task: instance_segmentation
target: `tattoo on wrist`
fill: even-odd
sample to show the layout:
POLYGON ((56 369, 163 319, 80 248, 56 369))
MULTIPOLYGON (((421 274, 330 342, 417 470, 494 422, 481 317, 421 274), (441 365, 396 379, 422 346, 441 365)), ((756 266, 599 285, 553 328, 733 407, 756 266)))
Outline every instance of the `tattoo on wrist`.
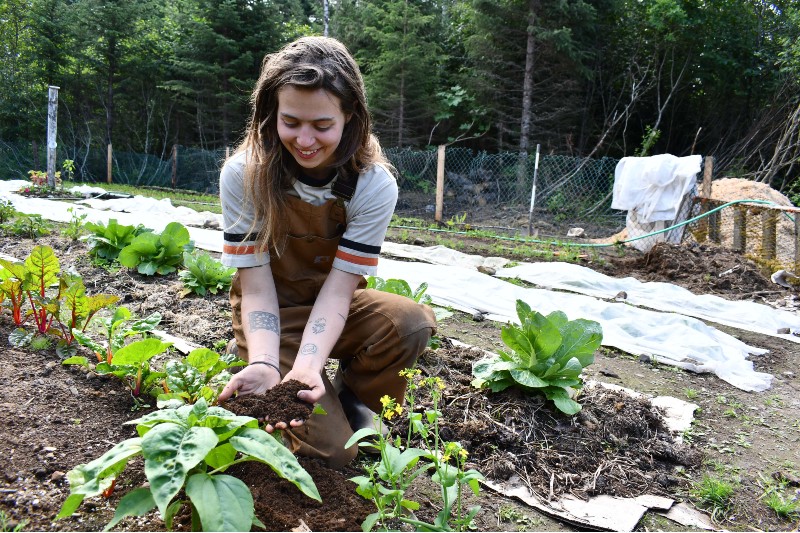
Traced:
POLYGON ((312 355, 317 353, 318 352, 318 348, 315 344, 311 343, 310 343, 303 345, 300 351, 301 354, 306 355, 312 355))
POLYGON ((261 329, 264 329, 279 334, 279 320, 277 316, 271 313, 260 311, 253 311, 248 314, 250 331, 251 332, 261 329))
POLYGON ((326 325, 326 318, 318 318, 313 321, 312 326, 312 332, 315 334, 319 334, 325 331, 326 325))

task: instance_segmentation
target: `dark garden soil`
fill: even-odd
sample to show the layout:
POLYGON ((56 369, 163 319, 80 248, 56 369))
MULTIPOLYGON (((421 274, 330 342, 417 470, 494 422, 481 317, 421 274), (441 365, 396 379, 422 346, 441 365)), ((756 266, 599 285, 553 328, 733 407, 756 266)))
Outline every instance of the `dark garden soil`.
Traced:
MULTIPOLYGON (((583 498, 598 494, 625 496, 660 494, 702 507, 693 492, 705 473, 730 481, 735 486, 731 506, 715 515, 719 530, 790 530, 798 528, 798 515, 781 518, 763 502, 765 490, 779 479, 786 481, 785 494, 797 498, 797 488, 790 485, 800 477, 800 384, 797 377, 800 346, 782 339, 716 326, 752 345, 769 349, 768 354, 753 358, 756 369, 776 376, 772 387, 764 393, 744 393, 712 375, 689 373, 603 347, 596 354, 596 362, 585 370, 586 378, 631 388, 647 395, 670 395, 699 404, 694 425, 680 443, 663 425, 662 414, 647 401, 602 388, 588 388, 580 399, 584 409, 575 417, 565 417, 544 401, 509 390, 494 394, 471 387, 471 364, 487 350, 500 350, 500 325, 458 313, 439 324, 443 347, 423 354, 418 365, 424 376, 438 376, 446 384, 441 401, 442 439, 459 441, 469 453, 469 465, 496 482, 517 478, 544 501, 567 493, 583 498), (476 349, 454 346, 449 338, 473 345, 476 349)), ((73 516, 56 522, 54 518, 69 493, 65 472, 95 458, 123 439, 135 436, 134 426, 122 424, 155 408, 150 406, 134 412, 132 399, 116 379, 97 376, 73 366, 62 366, 53 346, 38 350, 12 348, 6 341, 13 328, 8 312, 0 316, 0 391, 0 508, 10 519, 5 531, 21 523, 26 530, 59 531, 100 531, 110 521, 121 496, 146 482, 141 462, 133 461, 123 473, 111 498, 88 498, 73 516)), ((230 307, 225 294, 179 298, 182 285, 176 277, 147 278, 127 269, 109 271, 92 265, 83 244, 48 235, 35 241, 3 235, 0 241, 0 253, 23 259, 37 243, 52 246, 64 269, 72 268, 82 276, 89 294, 113 293, 138 317, 158 311, 163 317, 159 329, 207 348, 222 350, 230 335, 230 307)), ((747 299, 796 311, 797 293, 781 289, 740 256, 713 248, 662 245, 648 255, 637 253, 593 255, 582 262, 609 275, 675 283, 698 293, 712 293, 730 299, 747 299)), ((257 516, 270 530, 355 531, 374 507, 355 493, 355 485, 349 480, 375 459, 362 454, 352 465, 335 472, 312 460, 301 459, 323 496, 321 505, 305 497, 294 486, 278 478, 267 465, 244 463, 233 470, 254 492, 257 516)), ((477 531, 538 530, 575 530, 485 487, 478 497, 470 496, 468 505, 482 505, 474 524, 477 531)), ((416 517, 431 522, 440 509, 436 487, 422 480, 406 495, 422 505, 416 517)), ((159 531, 166 527, 156 512, 124 520, 114 529, 124 531, 159 531)), ((462 238, 460 252, 499 255, 491 240, 462 238)), ((650 513, 639 525, 640 530, 692 530, 650 513)), ((258 409, 253 416, 298 418, 298 413, 279 414, 258 409)), ((509 249, 508 258, 531 261, 529 255, 509 249)), ((421 397, 420 408, 430 407, 430 398, 421 397)), ((399 422, 392 430, 403 435, 405 427, 399 422)))

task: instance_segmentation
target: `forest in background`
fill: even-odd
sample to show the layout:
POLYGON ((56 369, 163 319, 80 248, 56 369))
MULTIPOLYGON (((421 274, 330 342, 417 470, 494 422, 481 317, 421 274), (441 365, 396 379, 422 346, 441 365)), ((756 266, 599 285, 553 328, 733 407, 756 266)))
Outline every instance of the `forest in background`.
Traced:
POLYGON ((364 74, 376 131, 385 147, 425 148, 447 143, 488 152, 530 152, 540 143, 544 153, 591 157, 697 153, 716 157, 716 172, 768 182, 780 190, 800 193, 800 0, 748 0, 276 0, 2 0, 0 10, 0 142, 45 144, 48 85, 59 86, 59 158, 73 158, 111 143, 114 148, 168 158, 174 144, 211 150, 236 145, 247 122, 249 98, 264 55, 301 35, 326 33, 343 41, 354 54, 364 74))

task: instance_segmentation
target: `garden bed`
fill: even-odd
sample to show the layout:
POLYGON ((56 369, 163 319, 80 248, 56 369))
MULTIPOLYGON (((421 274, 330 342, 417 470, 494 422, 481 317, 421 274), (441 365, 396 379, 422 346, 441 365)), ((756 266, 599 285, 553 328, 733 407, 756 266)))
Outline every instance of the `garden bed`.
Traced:
MULTIPOLYGON (((447 343, 449 337, 493 352, 501 348, 498 323, 481 322, 459 313, 439 324, 444 347, 423 354, 418 365, 424 376, 438 376, 446 384, 441 401, 443 438, 460 442, 469 452, 469 463, 492 481, 518 480, 544 501, 568 494, 583 498, 600 494, 628 497, 651 493, 689 502, 706 472, 731 481, 736 486, 729 508, 715 516, 721 529, 791 529, 797 517, 781 518, 763 502, 764 490, 777 479, 791 480, 800 470, 800 413, 797 346, 779 339, 727 329, 744 341, 771 351, 755 360, 756 369, 777 376, 772 389, 760 394, 742 392, 712 375, 691 374, 601 347, 594 364, 586 369, 587 378, 614 383, 651 395, 672 395, 699 404, 695 425, 680 441, 663 426, 660 412, 645 401, 602 389, 587 391, 581 401, 584 407, 576 417, 566 417, 547 403, 509 390, 494 395, 471 387, 471 365, 483 352, 447 343)), ((120 441, 135 435, 133 426, 121 424, 148 411, 132 412, 133 401, 116 380, 61 365, 53 347, 36 352, 4 345, 0 379, 4 393, 1 420, 0 453, 4 457, 0 491, 0 508, 17 524, 27 520, 26 529, 99 531, 109 522, 121 495, 145 482, 139 463, 128 466, 110 499, 88 498, 72 518, 53 520, 70 491, 64 474, 76 465, 94 459, 120 441)), ((230 307, 225 294, 179 298, 182 285, 176 276, 149 278, 127 269, 109 271, 93 266, 82 243, 48 235, 36 241, 4 237, 0 252, 23 259, 37 243, 52 246, 64 269, 72 267, 82 275, 88 294, 111 293, 139 317, 158 311, 163 317, 159 328, 196 344, 219 350, 230 337, 230 307)), ((658 246, 652 254, 598 260, 591 266, 611 275, 677 283, 697 293, 712 293, 731 299, 743 298, 792 307, 794 300, 738 256, 703 247, 658 246), (718 276, 736 266, 737 276, 718 276)), ((254 491, 258 516, 269 530, 284 531, 300 526, 313 530, 354 530, 372 509, 347 478, 360 474, 372 458, 363 456, 343 471, 332 471, 311 462, 305 463, 324 497, 321 506, 269 475, 269 468, 249 467, 236 472, 254 491)), ((539 530, 571 529, 515 501, 485 488, 468 502, 483 507, 474 520, 477 531, 524 528, 539 530)), ((431 521, 438 511, 434 490, 420 481, 411 497, 422 503, 418 518, 431 521)), ((125 519, 114 529, 129 531, 163 531, 164 524, 155 512, 143 517, 125 519)), ((687 529, 649 515, 639 527, 687 529)), ((6 339, 13 328, 7 313, 0 320, 0 339, 6 339)), ((465 239, 465 251, 480 251, 480 239, 465 239)), ((401 423, 393 429, 404 435, 401 423)))

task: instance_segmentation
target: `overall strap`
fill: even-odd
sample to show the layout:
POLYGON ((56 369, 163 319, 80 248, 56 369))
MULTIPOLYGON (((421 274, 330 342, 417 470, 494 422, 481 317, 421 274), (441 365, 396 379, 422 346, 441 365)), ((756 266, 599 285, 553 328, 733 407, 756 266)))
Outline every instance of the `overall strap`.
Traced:
POLYGON ((331 191, 334 196, 341 200, 348 202, 351 200, 356 188, 359 174, 346 171, 344 169, 340 169, 339 174, 332 187, 331 191))

